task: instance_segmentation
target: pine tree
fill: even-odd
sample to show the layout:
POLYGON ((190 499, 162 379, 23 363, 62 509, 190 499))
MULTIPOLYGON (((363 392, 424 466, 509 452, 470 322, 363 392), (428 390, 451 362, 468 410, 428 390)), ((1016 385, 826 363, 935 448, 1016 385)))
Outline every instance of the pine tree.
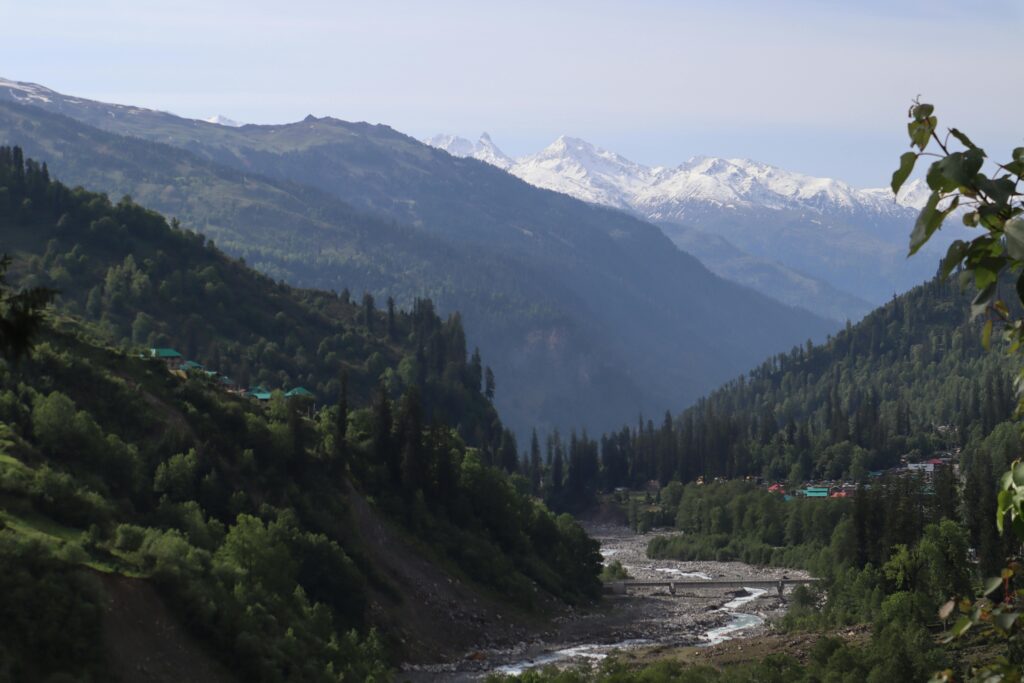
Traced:
POLYGON ((365 292, 363 296, 362 305, 363 323, 369 332, 373 332, 374 326, 375 305, 374 298, 369 292, 365 292))
POLYGON ((385 388, 382 383, 378 388, 373 406, 372 448, 374 466, 383 463, 385 468, 387 477, 394 483, 398 483, 400 479, 400 459, 397 450, 394 446, 392 434, 393 424, 391 405, 385 388))
POLYGON ((387 334, 390 339, 395 339, 397 330, 396 329, 395 301, 390 295, 387 299, 387 334))
POLYGON ((341 374, 340 383, 340 388, 335 427, 334 455, 340 466, 343 468, 347 465, 347 440, 348 418, 348 376, 347 372, 343 370, 341 374))
POLYGON ((485 370, 485 396, 490 400, 494 400, 495 390, 495 379, 494 374, 489 365, 485 370))
POLYGON ((529 472, 532 494, 537 495, 540 491, 542 472, 542 468, 540 448, 536 429, 534 429, 531 435, 529 465, 529 472))
POLYGON ((426 477, 426 471, 423 454, 422 437, 422 407, 418 388, 413 385, 407 389, 401 400, 397 426, 401 443, 402 454, 401 467, 401 483, 406 494, 410 495, 422 487, 426 477))

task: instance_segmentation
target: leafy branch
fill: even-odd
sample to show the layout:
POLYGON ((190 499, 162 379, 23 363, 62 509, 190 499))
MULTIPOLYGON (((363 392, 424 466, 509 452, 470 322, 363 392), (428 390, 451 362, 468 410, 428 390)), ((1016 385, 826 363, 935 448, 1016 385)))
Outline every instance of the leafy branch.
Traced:
MULTIPOLYGON (((908 133, 912 150, 903 154, 890 186, 897 194, 922 157, 935 157, 926 174, 926 182, 931 192, 916 221, 910 240, 909 256, 918 252, 958 207, 968 209, 961 218, 965 226, 982 232, 972 240, 954 240, 942 262, 940 272, 946 278, 958 268, 961 287, 973 284, 977 291, 971 306, 972 318, 988 314, 982 329, 982 344, 989 349, 995 323, 999 323, 1009 354, 1021 354, 1024 341, 1024 320, 1016 312, 1024 302, 1024 207, 1018 187, 1024 174, 1024 147, 1015 148, 1008 163, 993 162, 966 134, 953 127, 940 139, 934 106, 915 101, 909 110, 908 133), (999 294, 999 281, 1008 275, 1015 280, 1016 307, 1012 310, 999 294), (942 153, 925 151, 934 144, 942 153), (984 173, 986 162, 995 170, 984 173)), ((1024 590, 1015 588, 1013 580, 1024 572, 1019 562, 1011 560, 998 577, 989 578, 979 599, 949 600, 938 613, 943 622, 958 612, 959 616, 946 636, 949 642, 972 632, 983 638, 1005 640, 1011 653, 1024 637, 1020 619, 1024 590)), ((1017 460, 1002 477, 995 521, 1002 534, 1007 519, 1014 535, 1024 543, 1024 462, 1017 460)), ((1002 656, 976 667, 971 673, 974 680, 990 682, 1021 682, 1023 669, 1015 657, 1002 656)), ((952 670, 938 673, 932 681, 954 681, 952 670)), ((1017 416, 1024 414, 1024 399, 1018 399, 1017 416)), ((1024 370, 1017 377, 1018 392, 1024 385, 1024 370)))

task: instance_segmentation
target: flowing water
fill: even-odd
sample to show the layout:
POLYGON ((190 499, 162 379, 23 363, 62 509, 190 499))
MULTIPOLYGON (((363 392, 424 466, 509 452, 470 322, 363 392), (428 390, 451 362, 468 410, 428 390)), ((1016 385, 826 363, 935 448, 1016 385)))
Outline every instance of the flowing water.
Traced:
MULTIPOLYGON (((489 650, 474 654, 474 660, 428 667, 418 667, 413 681, 475 681, 491 674, 518 675, 531 668, 599 662, 614 651, 636 649, 652 646, 710 646, 754 632, 765 624, 765 613, 780 613, 784 606, 765 589, 745 588, 742 595, 731 598, 725 589, 677 585, 677 595, 671 595, 667 589, 632 589, 628 596, 609 598, 604 610, 579 612, 559 619, 553 631, 530 642, 506 650, 489 650)), ((694 582, 743 579, 774 580, 785 574, 794 577, 803 574, 797 571, 754 567, 734 562, 688 562, 649 559, 645 549, 652 535, 638 536, 622 528, 589 530, 602 544, 600 551, 605 564, 617 559, 632 578, 640 580, 694 582)))
POLYGON ((764 624, 764 618, 755 614, 744 613, 738 611, 742 606, 755 600, 768 592, 763 589, 748 588, 750 595, 738 597, 724 605, 722 609, 732 617, 732 621, 725 625, 708 631, 705 635, 707 642, 701 644, 708 646, 717 644, 728 640, 740 632, 764 624))

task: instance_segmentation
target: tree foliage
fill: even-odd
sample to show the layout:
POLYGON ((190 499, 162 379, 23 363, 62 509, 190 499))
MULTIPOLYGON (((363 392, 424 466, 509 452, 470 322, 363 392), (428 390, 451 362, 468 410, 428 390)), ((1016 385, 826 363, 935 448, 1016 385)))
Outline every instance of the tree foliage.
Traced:
MULTIPOLYGON (((970 241, 956 240, 950 246, 939 273, 945 277, 958 269, 961 285, 973 284, 972 316, 985 316, 981 336, 983 345, 988 348, 995 330, 999 330, 1009 354, 1021 354, 1024 340, 1024 318, 1019 311, 1024 299, 1024 202, 1019 187, 1024 174, 1024 146, 1013 149, 1007 162, 994 161, 962 131, 952 127, 941 136, 933 105, 917 102, 909 110, 908 132, 912 150, 904 154, 891 182, 893 191, 898 192, 920 158, 933 158, 925 177, 931 193, 916 222, 910 241, 910 254, 916 253, 954 212, 961 211, 963 224, 981 233, 970 241), (1005 296, 1006 282, 1014 283, 1011 296, 1005 296)), ((1015 580, 1020 566, 1014 560, 986 585, 985 597, 978 600, 949 601, 942 610, 943 619, 959 611, 959 618, 951 630, 951 637, 963 636, 973 629, 983 631, 980 637, 1001 640, 1005 645, 1005 653, 994 661, 976 667, 970 674, 979 681, 1020 681, 1024 675, 1024 659, 1021 655, 1024 631, 1018 621, 1024 591, 1015 580)), ((995 520, 1001 532, 1007 519, 1019 543, 1024 540, 1024 463, 1016 460, 1002 478, 995 520)), ((950 680, 953 673, 948 671, 936 678, 950 680)), ((1017 406, 1018 416, 1024 408, 1024 399, 1017 406)), ((1017 380, 1024 380, 1024 369, 1017 380)))

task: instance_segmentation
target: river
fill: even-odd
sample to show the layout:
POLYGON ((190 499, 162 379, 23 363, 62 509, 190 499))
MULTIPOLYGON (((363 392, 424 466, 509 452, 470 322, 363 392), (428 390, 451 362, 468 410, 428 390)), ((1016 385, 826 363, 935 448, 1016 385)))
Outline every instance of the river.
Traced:
MULTIPOLYGON (((733 590, 710 588, 680 590, 672 596, 666 588, 631 589, 629 595, 609 597, 598 609, 573 611, 555 619, 554 630, 508 649, 476 651, 462 660, 443 664, 412 667, 403 672, 403 678, 416 681, 474 681, 495 673, 516 675, 535 667, 599 662, 614 651, 658 647, 706 646, 764 631, 768 618, 781 614, 786 607, 775 592, 756 588, 733 590)), ((685 562, 649 559, 646 555, 647 544, 656 533, 638 535, 622 527, 589 527, 588 532, 601 543, 601 553, 606 563, 617 559, 633 579, 659 581, 676 578, 682 581, 700 581, 741 579, 774 580, 787 576, 794 578, 807 576, 801 571, 756 567, 735 562, 685 562)))

